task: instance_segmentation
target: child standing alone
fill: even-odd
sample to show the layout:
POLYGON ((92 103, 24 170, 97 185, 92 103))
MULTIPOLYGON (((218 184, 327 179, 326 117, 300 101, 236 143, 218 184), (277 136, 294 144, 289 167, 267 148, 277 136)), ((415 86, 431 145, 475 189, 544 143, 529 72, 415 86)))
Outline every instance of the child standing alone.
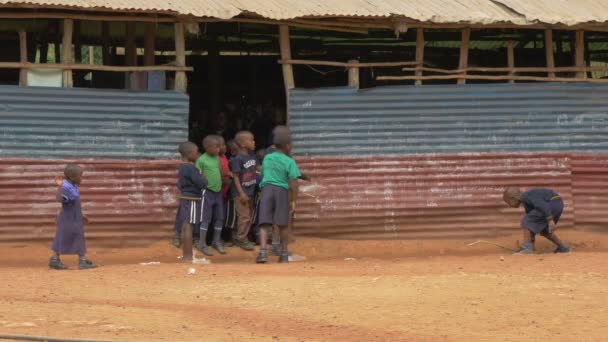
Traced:
POLYGON ((86 258, 86 245, 84 233, 84 224, 88 223, 88 219, 83 215, 80 200, 80 195, 78 187, 82 180, 83 172, 82 168, 75 164, 68 164, 64 170, 64 179, 57 179, 58 188, 56 194, 56 200, 62 203, 62 207, 57 219, 56 234, 52 245, 53 255, 50 259, 49 264, 50 269, 63 270, 69 268, 60 259, 61 254, 77 254, 79 257, 78 269, 89 269, 98 267, 94 263, 86 258))
POLYGON ((201 203, 202 194, 207 185, 207 180, 203 178, 198 170, 193 163, 198 159, 199 155, 198 147, 194 143, 188 142, 180 144, 178 150, 182 158, 182 163, 178 170, 178 177, 177 186, 180 192, 180 205, 178 209, 176 220, 176 234, 175 238, 178 239, 178 245, 182 244, 184 261, 192 261, 192 228, 200 223, 203 209, 201 203))
POLYGON ((535 235, 539 234, 554 243, 557 247, 554 252, 557 253, 567 253, 571 249, 559 239, 555 232, 557 228, 557 224, 562 214, 564 208, 564 204, 560 195, 550 189, 536 188, 522 193, 518 187, 511 186, 506 188, 503 194, 503 199, 510 207, 517 208, 523 204, 525 211, 521 224, 524 235, 524 244, 518 253, 523 254, 532 254, 534 250, 535 235))
POLYGON ((261 246, 259 254, 256 259, 256 263, 267 263, 267 240, 268 230, 274 225, 278 226, 281 236, 281 250, 279 262, 284 263, 288 262, 289 257, 288 246, 288 232, 289 216, 295 212, 298 189, 297 179, 301 177, 301 173, 295 161, 287 155, 291 152, 292 142, 291 133, 286 126, 275 130, 274 143, 277 151, 265 156, 262 167, 261 198, 259 215, 260 233, 260 242, 261 246), (289 194, 291 191, 291 200, 289 194))
POLYGON ((213 254, 209 248, 206 239, 208 228, 211 223, 214 229, 212 247, 216 249, 220 254, 225 254, 224 248, 221 239, 221 234, 224 222, 222 184, 222 176, 221 165, 219 156, 220 148, 220 141, 217 136, 211 135, 204 138, 203 145, 205 152, 196 162, 196 167, 203 175, 207 180, 208 184, 202 195, 202 214, 199 243, 197 249, 207 256, 212 256, 213 254))
POLYGON ((253 134, 248 131, 240 131, 235 137, 235 141, 239 149, 238 155, 231 159, 231 167, 233 179, 233 184, 231 188, 231 196, 236 209, 238 220, 238 227, 237 236, 234 240, 235 244, 245 250, 250 251, 254 249, 253 244, 248 240, 248 236, 251 225, 252 218, 253 200, 255 195, 256 181, 256 156, 252 153, 255 149, 255 143, 253 134))

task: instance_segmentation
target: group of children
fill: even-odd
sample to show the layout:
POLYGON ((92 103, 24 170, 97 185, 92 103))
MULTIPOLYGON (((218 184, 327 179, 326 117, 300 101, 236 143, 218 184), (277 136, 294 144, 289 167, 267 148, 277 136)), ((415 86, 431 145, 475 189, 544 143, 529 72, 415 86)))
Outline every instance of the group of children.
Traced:
MULTIPOLYGON (((201 156, 195 143, 187 142, 180 144, 179 151, 183 162, 178 171, 178 186, 180 193, 180 204, 176 217, 174 246, 188 246, 191 238, 190 231, 199 230, 199 238, 195 248, 207 256, 213 256, 212 248, 220 254, 225 254, 222 232, 226 226, 234 245, 248 251, 254 250, 254 245, 249 239, 251 226, 259 228, 258 240, 261 246, 256 262, 261 263, 267 262, 267 246, 268 230, 275 226, 281 235, 273 234, 274 245, 271 254, 279 255, 279 262, 288 262, 289 253, 288 248, 287 228, 290 214, 295 210, 298 188, 297 179, 303 177, 295 161, 289 155, 291 148, 291 132, 287 127, 279 126, 274 130, 273 141, 273 149, 264 154, 262 163, 256 158, 254 137, 251 132, 243 131, 236 134, 233 141, 228 143, 232 152, 229 160, 226 155, 226 145, 221 137, 213 135, 205 137, 203 141, 204 152, 201 156), (208 229, 213 229, 211 246, 207 244, 208 229), (254 207, 255 197, 259 195, 258 208, 254 207), (257 215, 257 223, 253 222, 254 211, 257 215), (224 211, 225 207, 229 208, 226 216, 224 211)), ((185 247, 184 258, 192 258, 185 247)))
MULTIPOLYGON (((288 226, 290 216, 295 212, 298 190, 298 179, 309 179, 300 170, 290 154, 292 145, 291 131, 286 126, 277 126, 273 132, 273 145, 262 154, 254 155, 255 143, 253 135, 247 131, 238 132, 233 141, 229 142, 231 158, 226 157, 226 145, 222 137, 213 135, 207 137, 203 140, 204 154, 200 155, 197 145, 190 142, 180 144, 178 150, 182 159, 178 172, 179 205, 176 217, 174 245, 183 247, 185 259, 192 259, 192 230, 197 228, 200 234, 196 248, 208 257, 213 254, 207 242, 208 228, 213 230, 211 247, 221 254, 225 253, 222 233, 227 225, 233 244, 249 251, 254 250, 254 245, 248 240, 251 227, 259 229, 256 235, 260 245, 259 253, 255 259, 257 263, 266 263, 270 254, 279 255, 279 262, 288 262, 288 226), (272 228, 272 249, 267 251, 268 235, 272 228), (228 205, 228 216, 223 210, 228 205)), ((88 269, 98 267, 86 257, 86 245, 84 235, 84 226, 88 221, 81 209, 79 186, 83 176, 83 169, 75 164, 69 164, 65 167, 63 179, 57 179, 56 200, 61 203, 62 208, 57 218, 56 235, 52 245, 53 254, 49 262, 49 268, 61 270, 69 268, 61 261, 60 256, 66 254, 77 254, 79 258, 78 269, 88 269)), ((522 193, 517 187, 509 186, 503 192, 503 200, 511 207, 524 206, 525 212, 521 224, 524 234, 524 243, 518 253, 525 254, 534 253, 535 236, 539 234, 557 245, 555 253, 567 253, 571 249, 554 233, 564 208, 564 203, 560 195, 550 189, 537 188, 522 193)))

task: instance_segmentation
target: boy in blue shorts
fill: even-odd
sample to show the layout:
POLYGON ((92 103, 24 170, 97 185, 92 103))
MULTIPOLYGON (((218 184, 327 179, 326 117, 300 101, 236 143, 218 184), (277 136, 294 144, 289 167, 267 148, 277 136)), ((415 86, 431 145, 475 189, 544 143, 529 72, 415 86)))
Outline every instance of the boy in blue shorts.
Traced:
POLYGON ((524 244, 518 253, 523 254, 532 254, 534 250, 535 235, 539 234, 554 243, 557 247, 554 253, 566 253, 570 251, 569 247, 561 241, 555 233, 556 226, 562 214, 564 207, 563 199, 557 193, 550 189, 536 188, 522 193, 518 187, 511 186, 506 188, 503 194, 503 199, 510 207, 517 208, 523 204, 525 210, 525 214, 522 220, 521 226, 524 232, 524 244))
POLYGON ((258 217, 260 228, 260 250, 256 259, 256 263, 267 263, 267 241, 268 231, 274 225, 278 226, 281 236, 281 250, 279 262, 284 263, 288 262, 288 232, 289 217, 295 211, 298 188, 297 179, 301 177, 301 173, 294 159, 288 157, 292 147, 292 140, 291 133, 287 127, 275 128, 274 144, 276 148, 276 152, 266 155, 262 165, 262 180, 260 185, 261 191, 260 208, 258 217))
POLYGON ((185 142, 180 145, 178 150, 182 158, 182 163, 179 168, 177 186, 180 192, 180 205, 178 209, 176 220, 176 239, 178 239, 178 247, 181 241, 185 261, 192 261, 192 232, 193 226, 200 224, 202 216, 202 209, 201 202, 202 194, 207 186, 207 180, 202 177, 200 173, 194 165, 199 155, 198 147, 193 143, 189 142, 185 142))
POLYGON ((207 180, 208 184, 202 195, 202 213, 199 242, 196 248, 208 257, 214 255, 209 248, 206 239, 208 228, 212 223, 213 231, 213 238, 212 247, 216 249, 220 254, 225 254, 224 248, 221 239, 221 233, 223 228, 224 218, 223 206, 222 179, 222 174, 219 154, 221 141, 215 135, 211 135, 204 138, 203 143, 205 153, 199 157, 195 164, 197 168, 207 180))

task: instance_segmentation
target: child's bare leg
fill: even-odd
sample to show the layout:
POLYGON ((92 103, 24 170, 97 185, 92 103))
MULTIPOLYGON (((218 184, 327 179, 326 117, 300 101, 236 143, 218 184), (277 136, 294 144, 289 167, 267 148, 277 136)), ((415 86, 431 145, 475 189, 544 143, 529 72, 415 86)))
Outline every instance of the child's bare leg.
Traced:
POLYGON ((282 253, 287 253, 288 249, 289 237, 289 230, 287 226, 280 226, 282 227, 278 227, 280 232, 280 241, 282 253))
POLYGON ((534 249, 534 242, 535 234, 530 230, 526 228, 523 228, 523 240, 524 242, 521 248, 518 252, 520 254, 529 254, 533 253, 534 249))
POLYGON ((268 230, 268 229, 272 227, 269 225, 261 225, 260 228, 260 248, 264 250, 267 248, 268 230))
POLYGON ((192 241, 192 225, 184 222, 181 229, 181 237, 182 245, 183 261, 187 262, 191 262, 193 260, 192 241))
POLYGON ((260 225, 260 250, 258 255, 256 258, 256 263, 266 263, 267 261, 267 237, 268 231, 271 227, 271 225, 260 225))
POLYGON ((557 247, 558 248, 554 251, 557 253, 565 253, 570 251, 570 250, 569 246, 564 243, 559 238, 554 232, 549 233, 548 231, 544 231, 540 234, 549 240, 554 243, 557 247))

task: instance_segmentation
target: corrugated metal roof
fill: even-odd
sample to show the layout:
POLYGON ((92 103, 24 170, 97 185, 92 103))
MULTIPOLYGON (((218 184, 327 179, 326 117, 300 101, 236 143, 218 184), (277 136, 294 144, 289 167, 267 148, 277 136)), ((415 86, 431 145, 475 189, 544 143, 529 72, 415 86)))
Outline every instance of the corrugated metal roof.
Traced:
POLYGON ((565 0, 455 0, 451 1, 439 0, 336 0, 332 1, 316 0, 301 1, 297 0, 186 0, 179 1, 173 0, 34 0, 0 0, 0 4, 7 7, 24 6, 108 10, 124 10, 154 13, 167 13, 229 19, 242 14, 255 14, 272 19, 290 19, 298 17, 321 17, 330 16, 351 17, 355 16, 376 17, 402 16, 418 21, 438 23, 478 23, 485 24, 507 22, 518 24, 528 24, 537 22, 560 23, 571 25, 590 22, 604 22, 608 20, 608 2, 604 0, 581 0, 577 1, 565 0))
POLYGON ((565 84, 530 83, 526 84, 465 85, 430 86, 418 87, 408 86, 380 87, 358 91, 351 88, 295 89, 290 92, 290 123, 294 131, 294 152, 301 156, 346 155, 376 155, 423 153, 442 153, 520 151, 559 151, 608 152, 608 85, 598 84, 565 84))
POLYGON ((489 0, 466 0, 450 1, 438 0, 412 1, 390 0, 336 0, 332 1, 314 0, 303 1, 297 0, 183 0, 179 1, 149 0, 0 0, 0 4, 13 6, 18 5, 31 5, 43 7, 70 7, 81 9, 96 9, 129 10, 148 12, 164 12, 202 17, 213 17, 225 19, 229 19, 242 14, 257 14, 269 19, 288 19, 307 16, 321 17, 326 16, 379 16, 383 17, 398 16, 404 16, 415 20, 435 22, 459 22, 482 23, 506 22, 525 23, 525 19, 489 0))
MULTIPOLYGON (((517 185, 523 188, 540 187, 550 187, 559 192, 564 199, 566 209, 559 227, 572 227, 573 212, 578 212, 573 203, 571 184, 570 156, 563 154, 544 154, 485 153, 481 154, 453 154, 393 156, 388 157, 380 154, 374 157, 302 157, 297 159, 300 168, 312 178, 312 183, 301 183, 298 210, 294 223, 294 231, 297 235, 355 239, 385 239, 482 238, 516 233, 520 228, 520 221, 524 210, 508 208, 502 200, 502 192, 505 185, 517 185)), ((587 208, 586 203, 580 203, 583 209, 587 208)), ((601 189, 606 190, 606 186, 602 184, 601 189)))
POLYGON ((542 23, 573 25, 581 23, 592 22, 602 23, 608 21, 608 1, 604 0, 506 0, 497 0, 496 2, 500 3, 507 7, 513 11, 522 15, 530 22, 544 22, 542 23))
POLYGON ((187 139, 189 100, 185 94, 177 92, 138 92, 110 90, 21 87, 2 86, 0 90, 0 156, 5 157, 62 158, 122 158, 141 159, 172 158, 177 157, 177 145, 187 139))
POLYGON ((85 169, 81 189, 83 210, 90 220, 90 224, 86 228, 86 237, 88 242, 95 246, 138 246, 147 245, 163 239, 170 240, 175 219, 176 197, 177 160, 133 161, 101 159, 97 160, 66 160, 12 159, 0 158, 0 230, 0 242, 17 242, 48 241, 53 238, 55 231, 55 219, 61 205, 54 200, 55 185, 54 179, 62 175, 66 162, 77 162, 85 169))

